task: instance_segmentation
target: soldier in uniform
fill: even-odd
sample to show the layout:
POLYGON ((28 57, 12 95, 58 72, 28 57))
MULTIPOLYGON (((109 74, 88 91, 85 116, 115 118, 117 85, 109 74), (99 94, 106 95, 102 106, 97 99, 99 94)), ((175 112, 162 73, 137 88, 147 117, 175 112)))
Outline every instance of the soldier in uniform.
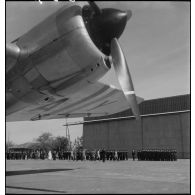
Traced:
POLYGON ((140 149, 139 151, 138 149, 137 154, 138 162, 140 159, 140 149))
POLYGON ((157 151, 158 150, 154 149, 152 151, 152 159, 153 161, 157 161, 157 156, 156 155, 157 151))
POLYGON ((154 150, 150 149, 148 151, 148 159, 149 161, 153 159, 152 158, 153 151, 154 150))
POLYGON ((56 152, 55 149, 52 153, 53 160, 56 160, 56 152))
POLYGON ((116 150, 114 152, 114 160, 118 160, 118 154, 116 150))
POLYGON ((120 160, 125 160, 125 152, 123 151, 121 152, 122 156, 122 159, 120 160))
POLYGON ((129 152, 125 151, 125 160, 128 160, 128 153, 129 152))
POLYGON ((148 156, 149 150, 150 149, 146 149, 145 154, 145 160, 149 161, 147 160, 149 160, 149 154, 148 156))
POLYGON ((74 160, 74 153, 72 149, 71 152, 71 160, 74 160))
POLYGON ((133 148, 132 153, 133 162, 135 159, 135 150, 133 148))
POLYGON ((160 151, 161 150, 157 149, 157 161, 160 161, 160 151))
POLYGON ((87 150, 83 149, 82 154, 82 159, 85 160, 86 160, 86 151, 87 150))
POLYGON ((104 147, 101 152, 102 154, 102 162, 105 162, 105 158, 106 152, 104 149, 104 147))
POLYGON ((176 162, 177 158, 177 152, 178 151, 174 150, 174 159, 176 162))
POLYGON ((139 159, 142 160, 142 150, 139 150, 139 159))
POLYGON ((141 160, 146 160, 145 157, 145 150, 142 150, 141 153, 141 160))

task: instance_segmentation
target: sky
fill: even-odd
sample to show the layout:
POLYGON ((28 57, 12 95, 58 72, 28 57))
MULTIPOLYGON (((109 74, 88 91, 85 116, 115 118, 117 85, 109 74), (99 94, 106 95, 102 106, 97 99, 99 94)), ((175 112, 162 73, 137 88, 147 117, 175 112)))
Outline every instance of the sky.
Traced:
MULTIPOLYGON (((132 10, 132 17, 128 22, 126 27, 122 35, 119 40, 121 46, 125 54, 134 84, 134 87, 137 95, 146 99, 151 99, 186 94, 190 93, 190 3, 179 1, 139 1, 114 2, 96 2, 102 8, 109 7, 124 10, 132 10)), ((6 43, 10 42, 25 33, 42 20, 68 2, 43 2, 42 5, 37 2, 6 2, 6 43)), ((51 132, 54 136, 65 135, 66 129, 63 125, 66 120, 59 119, 55 120, 29 122, 12 122, 6 123, 6 138, 17 144, 31 141, 39 136, 42 132, 51 132)), ((111 70, 99 81, 120 87, 112 67, 111 70)), ((81 126, 69 126, 71 140, 74 140, 77 136, 81 136, 83 127, 81 126)), ((69 119, 68 122, 81 121, 82 117, 77 119, 69 119)))

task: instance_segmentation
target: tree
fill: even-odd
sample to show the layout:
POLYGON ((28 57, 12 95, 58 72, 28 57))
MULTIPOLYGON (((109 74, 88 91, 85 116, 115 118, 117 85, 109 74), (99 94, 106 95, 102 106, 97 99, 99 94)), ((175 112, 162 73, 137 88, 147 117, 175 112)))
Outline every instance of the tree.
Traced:
POLYGON ((48 151, 53 149, 53 142, 54 140, 52 134, 48 132, 44 133, 38 137, 36 141, 39 143, 41 149, 48 151))
POLYGON ((83 136, 79 137, 77 137, 77 140, 76 138, 73 144, 73 148, 77 150, 79 150, 83 149, 83 136))
POLYGON ((11 141, 6 141, 6 151, 10 149, 9 148, 14 146, 15 144, 11 141))
POLYGON ((53 148, 56 150, 67 150, 69 145, 69 142, 67 138, 63 136, 59 136, 55 138, 53 142, 53 148))

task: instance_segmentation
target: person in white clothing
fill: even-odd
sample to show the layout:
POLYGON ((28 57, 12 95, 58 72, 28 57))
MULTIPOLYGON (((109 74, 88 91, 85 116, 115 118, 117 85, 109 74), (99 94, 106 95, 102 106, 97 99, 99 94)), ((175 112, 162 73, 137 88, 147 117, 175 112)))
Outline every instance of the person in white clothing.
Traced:
POLYGON ((118 160, 118 153, 115 149, 114 159, 117 160, 118 160))
POLYGON ((52 160, 52 154, 50 150, 48 153, 48 159, 51 160, 52 160))
POLYGON ((100 160, 100 150, 98 150, 97 153, 97 159, 100 160))

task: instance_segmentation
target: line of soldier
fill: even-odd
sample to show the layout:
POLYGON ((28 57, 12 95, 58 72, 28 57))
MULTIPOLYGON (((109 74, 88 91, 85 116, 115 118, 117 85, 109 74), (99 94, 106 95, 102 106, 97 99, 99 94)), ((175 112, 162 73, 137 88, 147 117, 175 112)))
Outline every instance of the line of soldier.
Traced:
POLYGON ((126 151, 107 150, 106 150, 102 149, 100 150, 96 150, 90 151, 86 150, 74 151, 67 151, 53 152, 52 155, 53 160, 57 159, 62 160, 86 160, 95 161, 97 160, 101 161, 102 159, 103 163, 105 160, 128 160, 128 152, 126 151))
POLYGON ((143 150, 138 150, 137 152, 137 156, 138 160, 153 161, 176 161, 177 159, 177 154, 176 150, 172 149, 145 149, 143 150))
POLYGON ((31 151, 26 152, 22 151, 7 151, 6 154, 6 159, 9 160, 20 160, 35 159, 43 159, 43 160, 47 158, 48 156, 47 152, 45 151, 39 150, 41 151, 37 150, 35 151, 33 151, 29 152, 31 151))
POLYGON ((113 160, 128 160, 128 153, 127 151, 123 151, 109 150, 99 149, 100 150, 95 150, 91 151, 87 150, 72 151, 74 150, 68 151, 50 151, 49 153, 43 150, 37 150, 29 152, 14 151, 10 151, 6 152, 6 159, 9 160, 18 160, 37 159, 43 159, 41 160, 48 159, 50 155, 51 157, 51 159, 56 160, 56 159, 63 160, 88 160, 93 161, 100 160, 98 161, 113 160), (51 153, 51 155, 48 154, 51 153))

